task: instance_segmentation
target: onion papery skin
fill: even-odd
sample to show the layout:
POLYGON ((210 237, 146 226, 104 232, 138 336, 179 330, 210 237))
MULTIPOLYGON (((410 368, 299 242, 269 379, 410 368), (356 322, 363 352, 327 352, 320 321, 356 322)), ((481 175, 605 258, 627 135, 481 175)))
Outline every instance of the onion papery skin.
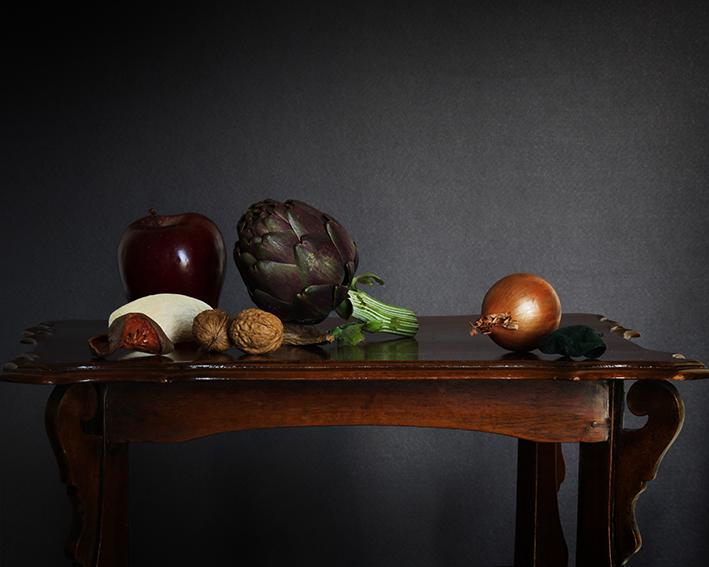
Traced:
POLYGON ((510 329, 495 325, 488 334, 494 342, 503 348, 513 351, 527 351, 537 348, 542 338, 558 328, 561 320, 561 306, 559 298, 553 287, 541 277, 526 273, 515 273, 500 279, 490 288, 483 299, 482 308, 482 316, 507 313, 517 325, 518 329, 510 329))

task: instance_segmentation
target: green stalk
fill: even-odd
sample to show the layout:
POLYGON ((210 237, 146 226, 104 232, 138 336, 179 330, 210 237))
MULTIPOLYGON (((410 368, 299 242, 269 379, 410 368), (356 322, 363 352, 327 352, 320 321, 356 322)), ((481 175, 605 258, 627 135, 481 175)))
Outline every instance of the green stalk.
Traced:
POLYGON ((417 333, 419 326, 416 314, 411 309, 389 305, 371 296, 357 287, 358 282, 370 285, 374 283, 382 284, 383 280, 373 274, 367 273, 354 278, 348 292, 348 297, 352 307, 351 316, 365 323, 364 329, 373 332, 386 332, 409 337, 413 336, 417 333))

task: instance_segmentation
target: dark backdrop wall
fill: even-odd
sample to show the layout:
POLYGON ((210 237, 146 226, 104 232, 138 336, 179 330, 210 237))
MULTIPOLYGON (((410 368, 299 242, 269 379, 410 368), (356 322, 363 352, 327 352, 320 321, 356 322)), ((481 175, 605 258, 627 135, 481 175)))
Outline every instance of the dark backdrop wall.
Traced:
MULTIPOLYGON (((152 207, 166 213, 196 210, 216 220, 231 247, 238 218, 249 204, 264 197, 303 199, 331 213, 348 227, 360 246, 363 270, 378 271, 388 283, 379 296, 426 314, 474 314, 489 284, 514 270, 540 273, 556 286, 566 310, 604 313, 642 332, 641 345, 709 360, 709 261, 709 15, 703 2, 494 2, 300 3, 162 10, 127 6, 8 15, 3 56, 2 245, 2 359, 14 357, 22 328, 52 318, 102 318, 124 301, 114 253, 123 228, 152 207)), ((131 565, 236 565, 243 556, 246 565, 437 566, 510 564, 513 537, 515 441, 483 434, 420 429, 336 428, 258 431, 223 435, 179 445, 133 447, 131 459, 131 565)), ((46 388, 0 383, 0 566, 63 566, 62 545, 69 528, 70 508, 42 427, 46 388)), ((635 563, 646 566, 704 566, 709 552, 708 416, 709 389, 702 383, 679 385, 688 409, 684 430, 638 507, 645 544, 635 563)), ((561 495, 568 537, 573 551, 576 453, 567 446, 569 473, 561 495)), ((250 304, 231 261, 221 304, 234 311, 250 304)))

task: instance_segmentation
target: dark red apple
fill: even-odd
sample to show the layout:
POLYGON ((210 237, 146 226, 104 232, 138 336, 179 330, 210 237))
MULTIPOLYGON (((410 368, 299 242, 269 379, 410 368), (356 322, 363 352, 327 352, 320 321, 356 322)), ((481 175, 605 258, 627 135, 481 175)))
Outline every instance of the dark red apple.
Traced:
POLYGON ((159 293, 178 293, 201 299, 213 307, 217 306, 224 278, 226 255, 223 237, 217 226, 209 218, 197 213, 187 213, 175 215, 159 215, 151 208, 149 215, 130 224, 121 237, 118 249, 118 261, 121 278, 129 301, 148 295, 159 293))

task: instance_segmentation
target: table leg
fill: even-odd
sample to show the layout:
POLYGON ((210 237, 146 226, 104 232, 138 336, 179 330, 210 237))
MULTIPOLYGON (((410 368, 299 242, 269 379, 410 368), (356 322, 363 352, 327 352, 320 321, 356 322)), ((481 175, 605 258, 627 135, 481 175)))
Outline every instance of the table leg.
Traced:
POLYGON ((619 381, 611 383, 609 413, 612 424, 607 442, 580 444, 578 526, 576 567, 621 567, 640 549, 642 541, 635 517, 635 508, 638 497, 646 488, 646 483, 655 478, 660 462, 680 431, 684 417, 684 408, 678 392, 672 384, 662 381, 636 381, 627 395, 628 408, 636 415, 649 417, 643 428, 635 430, 623 429, 623 383, 619 381))
POLYGON ((58 462, 62 481, 66 484, 73 508, 73 520, 70 535, 66 544, 66 553, 79 567, 124 567, 128 565, 128 444, 111 445, 106 442, 103 433, 105 388, 86 383, 56 387, 51 395, 46 408, 46 421, 47 431, 58 462))
POLYGON ((568 551, 564 537, 559 515, 557 494, 565 475, 565 467, 560 443, 539 443, 520 439, 518 443, 518 467, 515 545, 515 567, 566 567, 568 563, 568 551))

